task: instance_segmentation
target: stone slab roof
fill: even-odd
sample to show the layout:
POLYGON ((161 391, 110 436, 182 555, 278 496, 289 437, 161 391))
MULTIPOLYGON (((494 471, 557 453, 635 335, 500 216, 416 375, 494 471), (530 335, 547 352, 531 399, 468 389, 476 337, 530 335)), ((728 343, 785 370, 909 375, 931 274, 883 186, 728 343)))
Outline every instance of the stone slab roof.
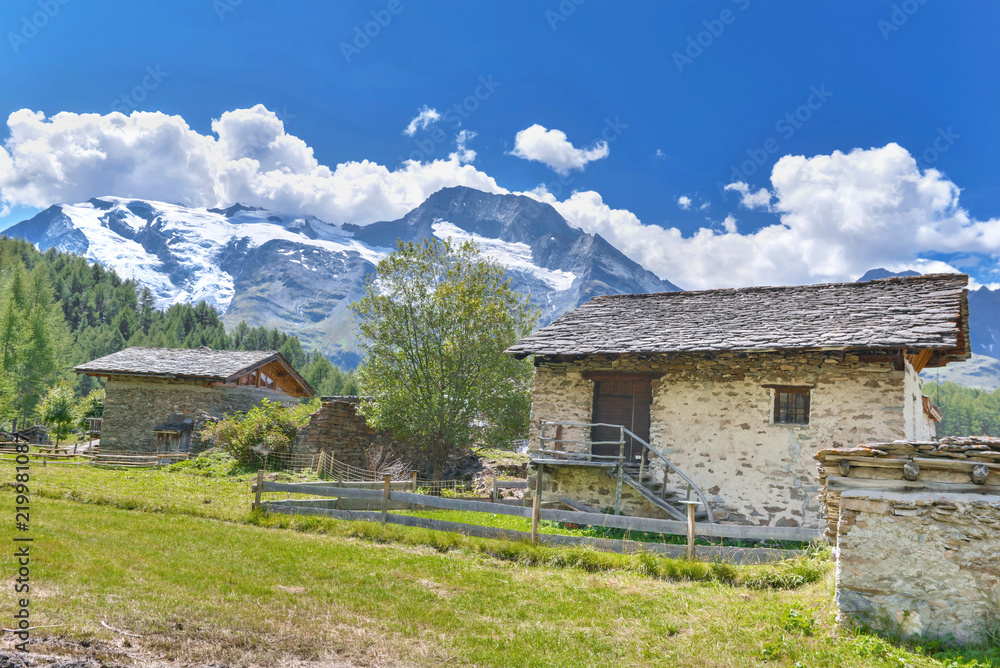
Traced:
POLYGON ((202 379, 208 381, 225 381, 244 374, 255 368, 280 357, 276 351, 236 351, 212 350, 207 348, 181 349, 142 347, 132 347, 75 367, 74 372, 92 375, 112 375, 202 379))
POLYGON ((933 349, 936 355, 929 367, 969 357, 967 289, 968 276, 962 274, 937 274, 860 282, 781 287, 760 287, 596 297, 506 350, 511 355, 580 356, 599 354, 643 354, 690 352, 850 349, 898 349, 910 351, 933 349))

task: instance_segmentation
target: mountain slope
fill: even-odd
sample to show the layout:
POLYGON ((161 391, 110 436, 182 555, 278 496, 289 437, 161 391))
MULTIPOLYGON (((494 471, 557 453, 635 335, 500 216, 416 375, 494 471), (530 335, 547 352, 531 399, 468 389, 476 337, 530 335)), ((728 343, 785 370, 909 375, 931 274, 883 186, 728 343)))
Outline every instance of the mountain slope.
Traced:
POLYGON ((572 227, 552 207, 521 196, 489 194, 467 188, 446 188, 400 219, 362 227, 330 224, 310 216, 289 215, 237 204, 226 209, 201 209, 166 203, 110 197, 95 198, 84 203, 55 205, 8 229, 7 236, 24 238, 44 250, 51 247, 84 255, 153 290, 159 305, 204 300, 225 313, 224 320, 232 326, 242 320, 296 334, 309 347, 324 351, 342 365, 354 366, 359 356, 348 305, 360 296, 366 279, 399 239, 414 241, 432 237, 476 240, 485 254, 504 265, 515 287, 529 295, 542 312, 543 324, 596 295, 677 290, 675 286, 647 271, 601 238, 572 227))

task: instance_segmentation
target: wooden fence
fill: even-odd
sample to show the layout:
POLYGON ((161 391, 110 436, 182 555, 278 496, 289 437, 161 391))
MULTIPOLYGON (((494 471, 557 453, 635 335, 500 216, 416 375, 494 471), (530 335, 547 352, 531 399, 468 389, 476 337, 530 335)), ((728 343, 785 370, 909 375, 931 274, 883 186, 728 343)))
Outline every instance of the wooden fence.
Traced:
POLYGON ((36 462, 41 462, 44 467, 49 462, 57 463, 83 464, 121 468, 158 468, 188 458, 188 453, 143 453, 120 451, 108 451, 101 453, 99 447, 93 447, 77 453, 67 452, 67 447, 45 446, 33 445, 30 452, 19 452, 13 443, 0 443, 0 459, 11 460, 21 455, 25 455, 36 462))
POLYGON ((456 532, 479 537, 525 540, 550 545, 589 545, 598 549, 623 553, 641 551, 673 556, 707 559, 719 559, 734 563, 767 563, 804 554, 804 550, 789 550, 695 545, 696 536, 750 540, 814 541, 820 538, 820 530, 794 527, 763 527, 694 522, 692 513, 687 522, 576 511, 542 507, 535 497, 532 507, 505 505, 488 501, 439 497, 403 491, 404 487, 387 479, 380 483, 366 483, 367 487, 331 485, 322 483, 277 483, 263 480, 262 473, 251 490, 256 494, 254 506, 278 513, 323 516, 349 520, 364 520, 456 532), (678 545, 538 533, 540 519, 586 526, 614 528, 632 531, 687 536, 687 545, 678 545), (394 514, 388 510, 403 508, 415 509, 448 509, 523 517, 532 519, 531 533, 527 532, 394 514), (318 496, 322 499, 261 501, 261 493, 282 492, 318 496), (345 499, 361 501, 380 510, 352 510, 337 506, 345 499))

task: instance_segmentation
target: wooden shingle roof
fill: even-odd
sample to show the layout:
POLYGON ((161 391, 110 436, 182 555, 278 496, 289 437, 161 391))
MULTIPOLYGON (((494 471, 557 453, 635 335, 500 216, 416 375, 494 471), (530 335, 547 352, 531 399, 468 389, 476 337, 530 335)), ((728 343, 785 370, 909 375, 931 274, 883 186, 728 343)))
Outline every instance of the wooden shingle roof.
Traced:
POLYGON ((207 348, 183 349, 143 347, 132 347, 75 367, 74 372, 95 376, 128 376, 194 379, 210 382, 231 382, 256 369, 269 365, 271 375, 283 375, 290 381, 297 395, 300 387, 304 396, 311 396, 315 393, 310 386, 277 351, 240 351, 214 350, 207 348))
POLYGON ((599 354, 645 354, 689 352, 856 349, 934 350, 929 367, 969 357, 967 289, 968 276, 961 274, 936 274, 860 282, 778 287, 760 287, 596 297, 506 350, 511 355, 580 356, 599 354))

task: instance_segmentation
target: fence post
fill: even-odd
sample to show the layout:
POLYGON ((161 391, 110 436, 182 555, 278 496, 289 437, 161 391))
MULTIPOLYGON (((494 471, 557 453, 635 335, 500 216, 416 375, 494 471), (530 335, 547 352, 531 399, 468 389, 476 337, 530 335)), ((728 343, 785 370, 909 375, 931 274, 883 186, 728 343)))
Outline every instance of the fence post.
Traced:
MULTIPOLYGON (((417 491, 417 485, 418 473, 415 469, 412 473, 411 492, 415 494, 417 491)), ((415 510, 417 505, 412 503, 408 505, 410 510, 415 510)))
POLYGON ((624 433, 624 429, 622 426, 620 433, 618 466, 615 505, 615 515, 621 515, 622 488, 624 477, 624 464, 625 460, 624 455, 625 438, 624 433))
POLYGON ((538 463, 538 469, 536 473, 536 479, 535 492, 532 503, 531 541, 533 545, 537 544, 538 536, 538 527, 540 515, 540 509, 542 490, 543 465, 538 463))
POLYGON ((701 502, 693 501, 683 501, 682 503, 686 505, 687 513, 687 547, 686 558, 692 561, 695 557, 695 508, 701 502))
POLYGON ((263 476, 264 472, 263 468, 258 470, 256 485, 255 496, 255 501, 252 507, 253 511, 261 506, 261 498, 263 483, 263 476))
POLYGON ((381 519, 383 524, 387 524, 388 504, 390 491, 391 475, 387 474, 384 477, 383 496, 382 500, 381 519))

